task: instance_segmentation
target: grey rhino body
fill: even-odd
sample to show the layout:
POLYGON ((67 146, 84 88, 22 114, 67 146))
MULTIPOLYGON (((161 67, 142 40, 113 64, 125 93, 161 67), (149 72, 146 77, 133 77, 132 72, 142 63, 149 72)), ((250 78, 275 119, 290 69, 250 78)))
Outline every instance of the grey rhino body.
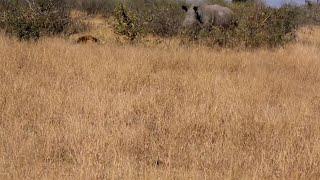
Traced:
POLYGON ((182 7, 186 12, 186 16, 183 22, 183 27, 187 27, 192 26, 196 24, 199 24, 203 26, 212 26, 210 25, 217 26, 228 27, 232 22, 234 12, 229 8, 218 5, 214 5, 202 4, 203 5, 196 6, 192 6, 188 8, 186 6, 182 6, 182 7))

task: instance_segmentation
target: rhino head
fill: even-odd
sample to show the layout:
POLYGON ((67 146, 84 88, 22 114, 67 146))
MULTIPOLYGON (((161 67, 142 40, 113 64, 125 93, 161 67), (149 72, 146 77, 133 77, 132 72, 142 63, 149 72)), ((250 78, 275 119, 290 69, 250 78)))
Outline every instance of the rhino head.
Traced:
POLYGON ((203 24, 204 23, 202 19, 202 17, 199 13, 198 8, 199 10, 199 6, 191 6, 189 9, 187 6, 183 5, 182 8, 186 13, 185 20, 184 18, 183 24, 182 22, 183 27, 187 27, 199 24, 203 24))

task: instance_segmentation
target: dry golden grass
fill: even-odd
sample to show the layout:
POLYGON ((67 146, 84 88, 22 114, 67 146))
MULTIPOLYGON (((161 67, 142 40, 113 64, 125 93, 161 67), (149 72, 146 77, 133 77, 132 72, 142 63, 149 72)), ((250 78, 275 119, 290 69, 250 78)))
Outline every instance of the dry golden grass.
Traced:
POLYGON ((277 178, 292 179, 317 179, 320 175, 320 44, 319 37, 311 43, 295 43, 281 49, 248 51, 214 50, 201 47, 158 46, 152 47, 110 44, 100 45, 91 44, 79 45, 60 39, 45 39, 37 43, 19 42, 1 35, 0 40, 0 179, 204 179, 261 179, 277 178))

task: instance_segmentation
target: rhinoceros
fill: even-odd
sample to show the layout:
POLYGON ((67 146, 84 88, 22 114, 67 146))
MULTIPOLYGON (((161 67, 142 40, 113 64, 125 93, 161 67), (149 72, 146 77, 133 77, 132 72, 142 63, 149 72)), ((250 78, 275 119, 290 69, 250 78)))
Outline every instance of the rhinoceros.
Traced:
POLYGON ((225 7, 215 4, 216 5, 202 4, 198 6, 192 4, 189 8, 186 6, 182 6, 182 8, 186 13, 186 15, 182 25, 184 26, 182 27, 189 27, 198 24, 202 26, 214 26, 229 27, 233 22, 233 18, 234 14, 232 10, 226 7, 225 7))

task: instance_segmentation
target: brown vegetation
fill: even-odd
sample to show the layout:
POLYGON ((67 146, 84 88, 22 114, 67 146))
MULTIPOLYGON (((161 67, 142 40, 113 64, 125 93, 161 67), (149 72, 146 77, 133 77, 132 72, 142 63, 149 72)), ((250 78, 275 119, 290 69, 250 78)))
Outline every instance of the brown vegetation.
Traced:
POLYGON ((300 36, 303 43, 298 42, 279 49, 250 51, 214 50, 199 46, 186 48, 175 45, 150 47, 112 44, 104 45, 89 44, 75 45, 61 39, 48 38, 35 42, 20 42, 0 35, 0 179, 147 179, 258 178, 310 179, 320 177, 320 50, 320 32, 317 27, 311 31, 304 30, 308 35, 300 36))

